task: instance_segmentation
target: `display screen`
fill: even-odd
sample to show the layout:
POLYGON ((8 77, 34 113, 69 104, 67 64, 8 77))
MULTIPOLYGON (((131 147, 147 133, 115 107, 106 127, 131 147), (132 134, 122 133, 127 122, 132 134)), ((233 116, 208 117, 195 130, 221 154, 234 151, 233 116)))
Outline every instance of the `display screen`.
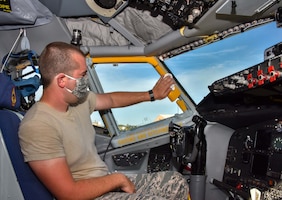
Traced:
POLYGON ((269 146, 270 148, 271 137, 271 133, 264 130, 257 130, 256 135, 255 145, 255 149, 260 150, 268 150, 269 146))
POLYGON ((253 154, 252 158, 252 162, 251 171, 253 175, 261 176, 265 176, 268 168, 268 157, 267 155, 257 154, 253 154))
POLYGON ((282 174, 282 154, 278 153, 274 153, 270 156, 269 161, 269 169, 271 170, 272 174, 276 174, 278 179, 279 177, 281 180, 282 174))

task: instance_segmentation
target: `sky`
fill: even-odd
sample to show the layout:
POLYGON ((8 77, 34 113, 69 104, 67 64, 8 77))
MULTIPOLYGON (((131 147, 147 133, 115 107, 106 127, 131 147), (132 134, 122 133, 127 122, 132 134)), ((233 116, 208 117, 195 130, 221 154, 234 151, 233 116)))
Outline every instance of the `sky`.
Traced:
MULTIPOLYGON (((172 58, 165 61, 178 80, 197 104, 209 93, 208 86, 217 80, 264 61, 264 50, 282 41, 282 28, 277 28, 275 22, 273 22, 262 26, 230 37, 203 47, 185 53, 172 58)), ((132 66, 127 65, 115 67, 111 66, 97 69, 99 75, 105 92, 125 90, 128 91, 143 91, 152 88, 159 76, 154 70, 148 71, 153 67, 140 64, 134 68, 132 73, 132 66), (131 74, 128 76, 129 70, 131 74)), ((160 114, 169 114, 173 115, 179 111, 177 107, 168 108, 169 100, 165 99, 156 103, 143 103, 138 107, 135 106, 121 109, 123 110, 113 110, 114 116, 117 118, 118 124, 122 124, 141 125, 154 120, 160 114)), ((101 120, 93 115, 92 120, 97 122, 101 120)))

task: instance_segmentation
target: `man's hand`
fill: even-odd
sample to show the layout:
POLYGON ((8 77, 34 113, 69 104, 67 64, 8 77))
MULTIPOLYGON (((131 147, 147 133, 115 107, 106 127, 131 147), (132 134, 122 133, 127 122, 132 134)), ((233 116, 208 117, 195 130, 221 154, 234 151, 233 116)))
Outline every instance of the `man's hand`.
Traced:
POLYGON ((168 96, 173 87, 170 86, 172 86, 176 83, 175 82, 171 75, 167 75, 160 78, 155 85, 152 90, 153 90, 154 97, 156 100, 160 100, 168 96))
POLYGON ((123 180, 122 184, 120 188, 121 190, 127 193, 130 193, 131 194, 136 192, 134 184, 124 175, 122 174, 119 175, 123 176, 123 180))

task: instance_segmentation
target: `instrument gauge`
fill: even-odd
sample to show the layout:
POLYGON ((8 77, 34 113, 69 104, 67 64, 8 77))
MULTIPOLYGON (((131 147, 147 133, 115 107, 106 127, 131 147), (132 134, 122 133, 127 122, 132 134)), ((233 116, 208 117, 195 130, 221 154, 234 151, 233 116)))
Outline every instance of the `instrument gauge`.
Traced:
POLYGON ((282 137, 276 137, 275 139, 274 137, 273 143, 273 147, 275 151, 282 151, 282 137))

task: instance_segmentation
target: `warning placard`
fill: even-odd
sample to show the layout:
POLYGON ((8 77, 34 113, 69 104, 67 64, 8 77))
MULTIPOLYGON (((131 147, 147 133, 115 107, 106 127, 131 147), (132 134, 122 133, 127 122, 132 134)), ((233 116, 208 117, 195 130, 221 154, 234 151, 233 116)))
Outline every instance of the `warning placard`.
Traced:
POLYGON ((7 12, 11 12, 12 11, 11 7, 10 0, 0 0, 0 11, 7 12))

